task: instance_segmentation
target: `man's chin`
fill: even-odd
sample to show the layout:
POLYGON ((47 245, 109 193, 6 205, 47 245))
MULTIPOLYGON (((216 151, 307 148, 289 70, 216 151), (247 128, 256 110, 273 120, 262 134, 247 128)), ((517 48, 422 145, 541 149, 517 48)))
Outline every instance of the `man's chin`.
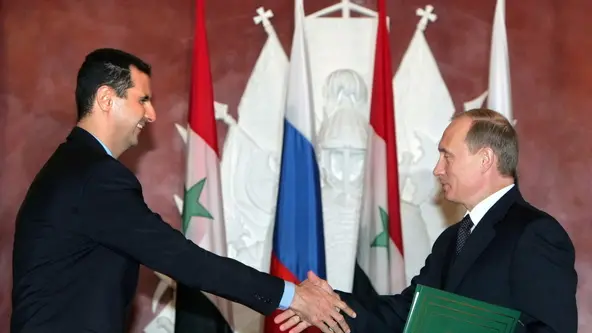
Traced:
POLYGON ((138 141, 137 138, 133 138, 128 141, 128 146, 126 150, 128 150, 130 148, 134 147, 138 145, 138 141))
POLYGON ((138 129, 132 136, 129 141, 130 147, 133 147, 138 145, 139 141, 139 137, 141 132, 138 129))
POLYGON ((451 188, 449 188, 441 190, 443 191, 443 197, 447 200, 451 202, 455 202, 454 197, 450 189, 451 188))

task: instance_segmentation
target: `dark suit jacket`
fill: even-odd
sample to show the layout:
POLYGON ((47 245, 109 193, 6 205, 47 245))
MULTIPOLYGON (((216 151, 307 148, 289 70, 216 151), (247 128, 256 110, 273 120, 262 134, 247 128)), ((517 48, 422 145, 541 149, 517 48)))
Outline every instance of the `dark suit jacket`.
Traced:
POLYGON ((577 276, 574 266, 575 252, 569 236, 554 218, 525 202, 515 186, 493 206, 476 226, 456 260, 454 252, 459 224, 448 227, 438 238, 421 271, 401 294, 392 296, 380 296, 368 294, 357 298, 347 293, 341 293, 342 299, 351 305, 358 315, 356 319, 347 319, 354 333, 402 332, 409 312, 416 285, 421 284, 491 303, 519 310, 523 313, 517 332, 542 332, 577 333, 577 317, 576 298, 577 276))
POLYGON ((124 331, 126 318, 136 289, 139 263, 167 275, 185 285, 221 296, 243 304, 261 313, 269 314, 278 307, 284 288, 283 280, 260 272, 231 259, 220 257, 200 248, 150 210, 144 202, 141 186, 134 174, 115 159, 109 156, 97 140, 83 129, 76 127, 54 153, 33 181, 17 216, 14 246, 11 332, 100 332, 111 333, 124 331))

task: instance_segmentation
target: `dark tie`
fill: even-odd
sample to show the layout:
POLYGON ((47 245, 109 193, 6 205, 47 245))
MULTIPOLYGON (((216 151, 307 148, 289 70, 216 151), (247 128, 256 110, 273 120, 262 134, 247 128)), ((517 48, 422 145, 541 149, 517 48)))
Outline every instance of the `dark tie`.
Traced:
POLYGON ((460 227, 458 231, 456 249, 456 255, 459 255, 462 249, 471 233, 471 229, 474 225, 471 219, 469 214, 468 214, 461 220, 460 225, 460 227))

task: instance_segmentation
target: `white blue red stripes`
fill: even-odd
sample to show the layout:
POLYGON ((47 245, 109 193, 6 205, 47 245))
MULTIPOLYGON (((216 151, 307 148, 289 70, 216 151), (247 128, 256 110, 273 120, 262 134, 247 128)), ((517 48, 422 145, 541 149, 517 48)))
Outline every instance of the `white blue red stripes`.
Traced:
POLYGON ((304 15, 301 1, 296 1, 295 30, 292 45, 286 103, 281 166, 273 244, 271 272, 287 280, 298 283, 306 279, 307 272, 311 270, 322 278, 326 278, 325 257, 322 210, 319 176, 319 170, 314 148, 314 116, 306 42, 303 26, 304 15))
MULTIPOLYGON (((306 279, 308 271, 312 271, 322 278, 326 279, 325 253, 319 169, 314 148, 315 133, 314 117, 305 39, 303 25, 303 13, 302 2, 296 0, 296 24, 292 46, 286 102, 280 177, 275 220, 270 272, 274 275, 297 284, 306 279)), ((265 333, 279 332, 279 326, 273 322, 273 315, 266 318, 265 333)))
POLYGON ((296 1, 295 16, 295 30, 292 44, 286 101, 285 119, 309 142, 315 142, 315 137, 314 114, 313 105, 307 48, 303 24, 304 16, 302 5, 302 1, 296 1))
POLYGON ((321 196, 319 181, 319 172, 313 145, 286 119, 284 130, 284 139, 277 209, 273 243, 273 254, 280 265, 290 272, 292 276, 281 276, 288 279, 292 277, 296 279, 296 283, 305 280, 308 271, 312 270, 322 278, 326 278, 325 254, 323 234, 323 226, 321 196))

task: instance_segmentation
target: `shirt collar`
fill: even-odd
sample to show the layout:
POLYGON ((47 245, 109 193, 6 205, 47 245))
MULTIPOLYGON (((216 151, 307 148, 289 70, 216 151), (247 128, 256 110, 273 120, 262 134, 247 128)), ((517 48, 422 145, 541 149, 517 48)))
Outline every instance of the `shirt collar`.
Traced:
POLYGON ((468 213, 474 225, 473 229, 497 201, 501 199, 514 185, 514 183, 503 188, 492 194, 483 200, 473 208, 473 210, 465 212, 465 217, 468 213))
POLYGON ((96 140, 100 143, 109 156, 113 157, 113 156, 111 152, 107 146, 99 139, 91 133, 96 140))

